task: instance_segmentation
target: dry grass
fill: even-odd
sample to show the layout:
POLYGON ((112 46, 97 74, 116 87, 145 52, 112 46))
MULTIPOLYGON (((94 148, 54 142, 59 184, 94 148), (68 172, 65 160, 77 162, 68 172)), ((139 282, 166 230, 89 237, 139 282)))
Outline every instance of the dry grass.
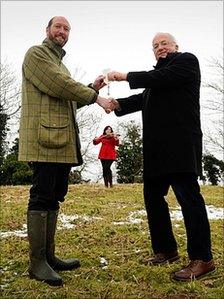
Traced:
MULTIPOLYGON (((218 269, 209 276, 201 280, 187 283, 180 283, 172 281, 170 275, 188 261, 186 253, 186 239, 183 221, 173 221, 175 235, 178 241, 181 260, 174 264, 154 267, 144 265, 141 260, 151 254, 150 240, 148 236, 148 230, 146 216, 139 214, 135 217, 144 221, 137 223, 131 223, 129 217, 131 212, 139 211, 144 209, 141 184, 128 184, 126 185, 117 185, 112 189, 106 189, 101 185, 71 185, 65 202, 61 207, 60 213, 68 216, 77 215, 72 229, 62 229, 57 231, 57 252, 58 256, 67 258, 75 256, 80 258, 82 265, 80 269, 74 271, 60 272, 64 282, 64 287, 51 287, 46 284, 29 279, 27 272, 28 268, 28 244, 27 239, 14 236, 2 239, 1 244, 1 288, 1 298, 75 298, 79 299, 96 298, 120 299, 155 298, 177 299, 196 298, 223 298, 223 220, 210 220, 211 225, 212 239, 214 258, 218 269), (108 267, 104 267, 99 260, 104 257, 108 263, 108 267), (114 222, 124 222, 124 225, 115 225, 114 222), (90 217, 84 219, 84 215, 90 217)), ((26 211, 29 192, 29 186, 1 187, 1 231, 10 231, 21 230, 26 221, 26 211)), ((220 187, 202 186, 202 192, 208 205, 213 205, 217 207, 223 207, 223 189, 220 187)), ((168 195, 168 202, 171 207, 176 207, 176 201, 171 190, 168 195)), ((63 225, 59 221, 58 225, 63 225)))

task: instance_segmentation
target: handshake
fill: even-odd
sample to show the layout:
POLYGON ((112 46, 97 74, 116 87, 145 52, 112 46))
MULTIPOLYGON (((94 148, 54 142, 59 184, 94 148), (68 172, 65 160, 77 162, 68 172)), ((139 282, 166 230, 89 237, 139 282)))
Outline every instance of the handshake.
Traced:
MULTIPOLYGON (((98 91, 99 90, 106 85, 109 84, 109 81, 125 81, 127 77, 127 74, 113 71, 112 72, 108 72, 105 77, 102 75, 98 76, 92 85, 93 88, 98 91)), ((106 113, 109 113, 115 110, 115 109, 119 109, 119 104, 117 100, 113 98, 109 98, 107 99, 103 97, 99 96, 98 95, 96 102, 96 103, 104 109, 106 113)))
POLYGON ((119 104, 117 100, 113 98, 108 98, 108 99, 98 96, 96 102, 96 103, 104 109, 107 114, 108 114, 116 109, 120 108, 119 107, 119 104))

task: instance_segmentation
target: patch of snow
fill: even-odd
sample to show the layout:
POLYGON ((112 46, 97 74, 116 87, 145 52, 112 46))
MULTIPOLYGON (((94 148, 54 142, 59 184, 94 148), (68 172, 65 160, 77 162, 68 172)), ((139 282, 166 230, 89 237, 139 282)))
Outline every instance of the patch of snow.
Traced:
POLYGON ((10 285, 9 283, 4 283, 6 284, 1 284, 0 287, 2 289, 8 288, 10 285))
MULTIPOLYGON (((92 217, 85 215, 81 215, 81 216, 76 214, 74 215, 69 215, 69 216, 62 213, 63 214, 59 214, 58 218, 59 222, 57 228, 58 230, 67 229, 71 229, 75 227, 75 223, 71 223, 75 220, 79 220, 87 222, 96 220, 100 220, 103 218, 99 217, 92 217)), ((25 224, 23 224, 22 228, 24 229, 20 230, 8 231, 4 232, 0 231, 0 237, 3 238, 7 238, 13 236, 23 238, 27 237, 27 225, 25 224)))
MULTIPOLYGON (((216 208, 215 206, 211 205, 206 205, 206 209, 209 221, 210 220, 216 220, 223 219, 224 217, 224 209, 222 208, 216 208)), ((183 218, 183 216, 180 208, 175 209, 175 210, 173 209, 170 213, 172 221, 173 220, 182 220, 183 218)))
POLYGON ((129 222, 119 221, 117 222, 113 222, 114 225, 122 225, 131 224, 129 222))
POLYGON ((87 222, 88 222, 96 220, 102 220, 102 218, 100 217, 92 217, 85 215, 81 215, 81 216, 76 214, 74 215, 69 215, 69 216, 62 213, 63 214, 59 214, 58 219, 61 222, 58 225, 58 230, 67 229, 71 229, 75 227, 75 224, 71 222, 73 222, 75 220, 81 220, 87 222))
POLYGON ((215 206, 211 205, 206 205, 206 208, 208 215, 209 220, 213 220, 224 219, 224 208, 216 208, 215 206))
MULTIPOLYGON (((145 210, 139 210, 129 213, 129 214, 126 221, 113 222, 114 225, 121 225, 134 224, 138 224, 144 221, 142 218, 139 217, 144 216, 144 217, 147 215, 145 210)), ((215 206, 211 205, 206 205, 206 208, 209 220, 215 220, 224 219, 224 209, 222 208, 216 208, 215 206)), ((183 219, 182 211, 181 211, 180 207, 175 208, 171 209, 170 210, 170 216, 172 220, 174 220, 178 221, 183 219)))
POLYGON ((21 230, 17 230, 11 231, 1 232, 0 230, 0 237, 2 238, 6 238, 12 236, 16 236, 22 238, 28 237, 27 236, 27 225, 25 224, 24 223, 22 227, 24 228, 21 230))
POLYGON ((135 211, 130 213, 128 217, 129 222, 133 224, 140 223, 144 220, 142 219, 137 217, 140 216, 146 216, 146 212, 145 210, 141 210, 139 211, 135 211))
POLYGON ((100 257, 100 266, 104 269, 105 267, 106 269, 108 265, 108 261, 103 257, 100 257))
POLYGON ((131 212, 127 218, 127 221, 123 221, 113 222, 114 225, 118 225, 133 224, 138 224, 144 221, 142 220, 144 219, 139 218, 139 216, 146 216, 146 211, 144 210, 141 210, 137 211, 131 212))
MULTIPOLYGON (((75 227, 74 220, 78 220, 86 222, 89 222, 97 220, 102 220, 102 217, 93 217, 85 215, 66 215, 62 213, 58 217, 59 222, 58 225, 58 230, 67 229, 71 229, 75 227)), ((128 216, 126 221, 113 222, 114 225, 120 225, 139 224, 145 220, 141 218, 146 216, 146 210, 139 210, 138 211, 130 212, 128 216)), ((206 205, 206 208, 209 220, 215 220, 224 219, 224 208, 218 208, 212 205, 206 205)), ((23 238, 27 237, 27 225, 24 223, 21 230, 8 231, 4 232, 0 231, 0 237, 5 238, 13 236, 17 236, 18 237, 23 238)), ((182 213, 180 207, 170 209, 170 215, 172 220, 176 220, 178 221, 183 219, 182 213)), ((178 223, 174 225, 178 228, 178 223)))

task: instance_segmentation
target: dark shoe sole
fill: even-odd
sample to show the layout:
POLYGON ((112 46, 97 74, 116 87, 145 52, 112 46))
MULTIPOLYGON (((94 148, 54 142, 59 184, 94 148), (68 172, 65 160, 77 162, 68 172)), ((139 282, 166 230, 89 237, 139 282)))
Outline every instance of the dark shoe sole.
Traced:
POLYGON ((55 280, 41 279, 35 275, 31 272, 29 272, 29 276, 32 280, 33 279, 46 283, 51 286, 62 286, 63 284, 63 283, 62 279, 55 280))
POLYGON ((158 265, 163 265, 168 263, 172 263, 180 259, 180 258, 179 254, 178 256, 173 257, 169 259, 167 259, 163 261, 159 262, 155 262, 151 261, 151 263, 149 260, 148 264, 151 265, 155 266, 158 265))
POLYGON ((181 278, 174 275, 173 274, 172 279, 174 279, 176 281, 187 282, 195 280, 198 280, 203 278, 215 272, 216 269, 214 267, 214 269, 208 272, 207 272, 204 274, 197 276, 198 277, 193 276, 190 278, 181 278))

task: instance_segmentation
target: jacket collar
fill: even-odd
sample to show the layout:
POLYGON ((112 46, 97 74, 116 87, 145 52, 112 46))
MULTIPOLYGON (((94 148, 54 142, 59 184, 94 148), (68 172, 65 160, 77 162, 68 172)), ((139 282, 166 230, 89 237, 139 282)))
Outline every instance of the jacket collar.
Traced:
POLYGON ((179 54, 182 54, 179 52, 173 52, 175 53, 171 53, 167 54, 166 58, 159 58, 157 63, 156 66, 153 67, 156 69, 160 68, 166 65, 179 54))
POLYGON ((46 40, 45 38, 42 44, 48 47, 49 48, 61 59, 65 56, 66 53, 64 49, 61 47, 57 45, 52 41, 50 39, 46 38, 46 40))

